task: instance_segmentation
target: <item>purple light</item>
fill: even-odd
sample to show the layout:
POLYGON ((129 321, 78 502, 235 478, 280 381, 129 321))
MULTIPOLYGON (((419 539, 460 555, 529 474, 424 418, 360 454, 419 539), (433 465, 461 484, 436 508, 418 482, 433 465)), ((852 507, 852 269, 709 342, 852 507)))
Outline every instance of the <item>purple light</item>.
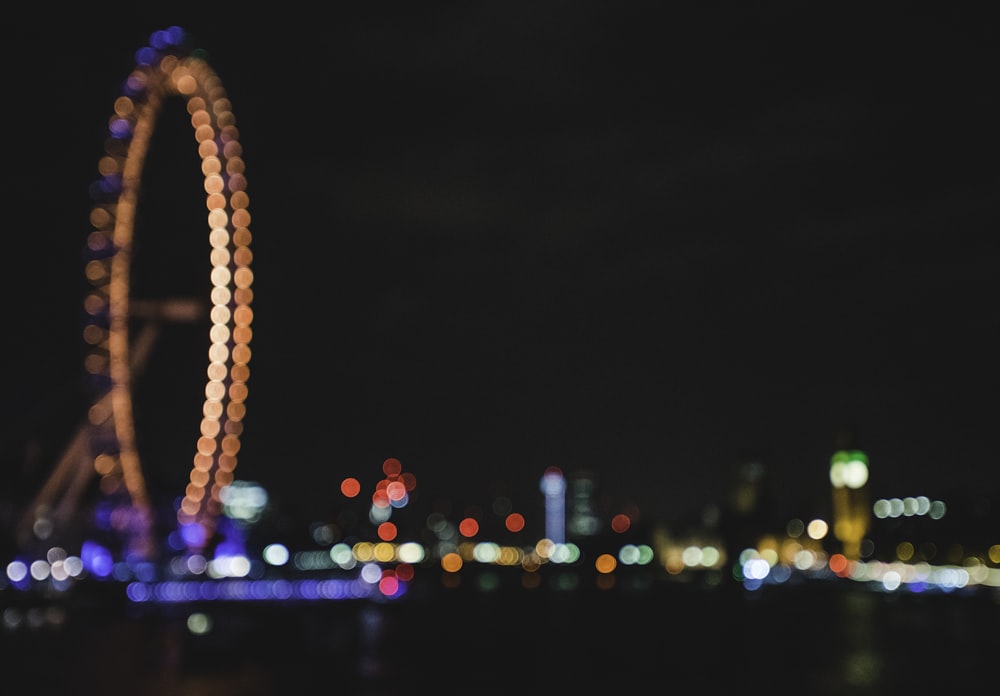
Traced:
POLYGON ((110 551, 94 541, 88 540, 82 543, 80 556, 85 569, 93 575, 100 578, 106 578, 111 574, 114 564, 110 551))
POLYGON ((205 530, 198 524, 187 524, 180 527, 180 534, 188 548, 200 548, 205 545, 206 537, 205 530))
POLYGON ((150 45, 157 49, 162 50, 180 45, 185 40, 185 32, 180 26, 171 26, 166 29, 154 31, 150 38, 150 45))
POLYGON ((147 46, 137 51, 135 55, 136 64, 150 66, 159 58, 159 51, 152 47, 147 46))
POLYGON ((152 594, 149 587, 147 587, 144 583, 136 582, 132 582, 126 588, 126 595, 130 601, 140 603, 150 601, 152 598, 152 594))
POLYGON ((123 118, 118 118, 111 121, 109 125, 109 130, 113 137, 124 139, 131 137, 132 133, 132 127, 129 121, 123 118))

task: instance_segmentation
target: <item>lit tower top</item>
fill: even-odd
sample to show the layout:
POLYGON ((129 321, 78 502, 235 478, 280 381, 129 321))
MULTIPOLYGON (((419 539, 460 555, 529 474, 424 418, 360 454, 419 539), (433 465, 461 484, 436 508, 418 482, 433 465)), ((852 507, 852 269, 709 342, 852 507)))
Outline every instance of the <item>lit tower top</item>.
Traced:
POLYGON ((832 456, 830 470, 830 481, 835 488, 861 489, 867 482, 869 476, 868 459, 866 454, 859 450, 840 450, 832 456))
POLYGON ((839 450, 832 455, 829 474, 833 490, 833 524, 834 535, 843 545, 844 555, 853 561, 860 558, 861 542, 870 527, 870 506, 868 501, 866 485, 869 477, 868 456, 860 450, 839 450))

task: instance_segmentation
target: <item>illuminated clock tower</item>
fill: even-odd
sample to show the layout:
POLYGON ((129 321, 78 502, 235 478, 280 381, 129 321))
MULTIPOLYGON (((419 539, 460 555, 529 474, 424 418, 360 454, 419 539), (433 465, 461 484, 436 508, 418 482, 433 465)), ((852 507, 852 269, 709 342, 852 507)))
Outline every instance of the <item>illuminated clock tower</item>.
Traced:
POLYGON ((861 543, 870 526, 870 505, 867 492, 867 485, 869 474, 867 454, 859 450, 839 450, 831 457, 830 478, 832 486, 833 508, 833 534, 842 544, 844 555, 851 560, 859 560, 861 553, 861 543))

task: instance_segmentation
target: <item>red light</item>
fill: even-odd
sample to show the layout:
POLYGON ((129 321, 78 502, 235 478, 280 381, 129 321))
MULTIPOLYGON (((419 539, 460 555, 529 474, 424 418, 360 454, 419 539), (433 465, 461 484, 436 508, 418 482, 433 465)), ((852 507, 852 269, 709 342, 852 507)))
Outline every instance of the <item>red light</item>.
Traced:
POLYGON ((391 541, 396 538, 398 531, 396 525, 391 522, 382 522, 377 529, 377 533, 379 538, 384 541, 391 541))
POLYGON ((510 513, 506 518, 505 525, 508 530, 512 532, 517 532, 522 531, 525 525, 525 518, 519 513, 510 513))
POLYGON ((357 478, 349 477, 343 480, 340 485, 340 489, 343 495, 350 498, 356 497, 359 494, 361 486, 357 478))
POLYGON ((468 538, 475 536, 479 530, 479 525, 478 521, 470 517, 465 517, 459 524, 459 530, 462 535, 468 538))

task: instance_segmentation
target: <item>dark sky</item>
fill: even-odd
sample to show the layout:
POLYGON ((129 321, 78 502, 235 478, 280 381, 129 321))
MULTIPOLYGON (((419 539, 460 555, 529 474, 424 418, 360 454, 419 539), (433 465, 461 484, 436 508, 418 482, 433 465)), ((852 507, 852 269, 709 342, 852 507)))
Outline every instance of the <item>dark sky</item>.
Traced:
MULTIPOLYGON (((241 130, 253 216, 255 312, 248 408, 237 476, 263 482, 284 504, 325 515, 345 474, 374 484, 384 458, 397 457, 416 475, 424 496, 446 495, 486 505, 499 484, 522 507, 534 506, 543 469, 591 470, 605 493, 665 516, 721 497, 732 466, 753 457, 766 464, 777 497, 787 503, 826 497, 829 456, 845 442, 870 454, 873 490, 880 495, 998 493, 997 438, 1000 351, 997 42, 996 22, 963 8, 804 8, 802 3, 698 3, 699 10, 664 9, 672 4, 582 2, 379 5, 295 16, 274 9, 241 18, 96 14, 55 21, 32 10, 7 29, 4 44, 7 171, 4 197, 7 361, 2 448, 10 485, 32 488, 72 434, 89 398, 82 383, 83 244, 88 231, 89 195, 114 98, 151 32, 176 23, 190 31, 227 88, 241 130), (29 442, 41 448, 28 467, 23 456, 29 442)), ((207 283, 208 245, 195 142, 178 102, 164 108, 147 166, 135 264, 135 296, 200 295, 207 283)), ((203 326, 174 326, 165 333, 136 397, 145 468, 155 487, 182 492, 197 437, 207 340, 203 326)))

